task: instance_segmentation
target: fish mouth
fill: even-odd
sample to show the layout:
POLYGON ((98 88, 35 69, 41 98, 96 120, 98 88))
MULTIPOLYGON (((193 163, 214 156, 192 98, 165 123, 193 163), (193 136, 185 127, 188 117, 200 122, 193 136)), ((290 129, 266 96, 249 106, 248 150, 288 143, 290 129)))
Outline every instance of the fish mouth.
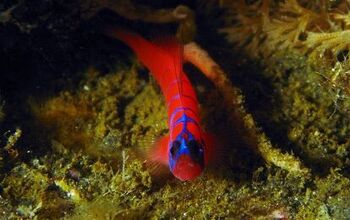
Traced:
POLYGON ((192 180, 201 175, 202 171, 203 170, 201 165, 192 160, 190 156, 186 154, 184 154, 180 156, 177 161, 172 172, 174 176, 182 181, 187 181, 192 180))

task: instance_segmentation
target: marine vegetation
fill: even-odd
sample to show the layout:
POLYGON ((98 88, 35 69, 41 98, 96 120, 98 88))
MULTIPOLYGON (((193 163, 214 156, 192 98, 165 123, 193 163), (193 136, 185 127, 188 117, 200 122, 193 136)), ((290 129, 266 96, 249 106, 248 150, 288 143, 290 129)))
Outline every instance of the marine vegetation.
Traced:
POLYGON ((349 35, 349 7, 347 1, 323 1, 313 4, 308 1, 287 0, 285 1, 271 1, 267 0, 259 1, 254 1, 249 4, 242 0, 237 1, 222 1, 220 6, 229 8, 228 15, 225 19, 227 27, 220 30, 228 35, 227 39, 232 42, 245 49, 250 56, 270 56, 274 51, 289 49, 296 49, 314 59, 326 56, 327 52, 336 57, 341 52, 349 49, 350 43, 347 36, 349 35))
POLYGON ((348 56, 349 6, 347 1, 262 0, 242 1, 211 0, 203 1, 151 1, 123 0, 119 1, 99 0, 82 1, 78 0, 16 1, 5 1, 0 3, 0 134, 0 214, 5 219, 263 219, 347 219, 350 214, 350 144, 349 91, 348 78, 350 66, 348 56), (127 28, 146 39, 156 39, 155 33, 176 36, 183 45, 184 59, 191 62, 183 66, 199 102, 199 116, 203 130, 214 134, 222 148, 212 148, 222 155, 217 163, 209 164, 198 177, 190 181, 178 181, 170 172, 148 163, 145 153, 163 136, 169 133, 166 101, 148 69, 142 66, 130 48, 118 41, 105 36, 102 30, 108 24, 127 28))
POLYGON ((237 49, 240 48, 250 57, 271 57, 277 52, 283 50, 289 50, 296 51, 306 56, 313 67, 317 66, 317 70, 323 78, 322 83, 337 96, 341 99, 346 98, 350 95, 348 90, 344 84, 348 82, 348 62, 341 62, 348 59, 350 28, 349 16, 350 14, 348 1, 331 1, 323 0, 312 3, 308 1, 297 0, 275 1, 264 0, 247 3, 243 0, 238 1, 220 1, 221 7, 228 8, 227 15, 224 19, 226 27, 220 28, 220 32, 226 34, 226 39, 234 44, 237 49))

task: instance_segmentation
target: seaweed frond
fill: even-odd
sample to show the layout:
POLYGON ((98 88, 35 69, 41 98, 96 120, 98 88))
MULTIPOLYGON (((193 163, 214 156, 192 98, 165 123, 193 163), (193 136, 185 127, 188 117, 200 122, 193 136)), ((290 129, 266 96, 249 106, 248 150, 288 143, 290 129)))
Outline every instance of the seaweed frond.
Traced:
POLYGON ((300 47, 302 43, 302 39, 303 35, 307 30, 316 26, 319 27, 328 25, 327 17, 326 17, 319 13, 316 13, 300 6, 296 0, 287 0, 278 8, 278 12, 269 16, 263 16, 264 21, 263 24, 263 30, 266 35, 266 39, 264 45, 265 50, 268 49, 267 51, 272 52, 275 50, 281 50, 295 48, 300 47))
POLYGON ((264 15, 260 12, 262 7, 263 6, 257 3, 249 5, 246 4, 244 0, 240 0, 230 3, 221 3, 222 6, 229 8, 230 12, 230 16, 226 20, 227 23, 232 23, 233 25, 220 29, 220 32, 227 34, 227 40, 232 43, 238 48, 244 48, 247 53, 255 57, 259 55, 258 50, 256 50, 259 46, 264 37, 262 33, 263 21, 262 16, 264 15))
POLYGON ((311 56, 319 55, 322 57, 327 50, 331 51, 334 58, 340 51, 348 49, 350 41, 348 40, 350 23, 350 13, 347 4, 330 5, 329 1, 321 1, 319 5, 313 4, 303 4, 296 0, 287 0, 283 2, 277 1, 262 0, 251 4, 241 1, 222 5, 228 9, 229 19, 226 19, 227 26, 218 31, 227 34, 227 40, 232 43, 238 48, 243 48, 247 55, 253 57, 261 56, 266 57, 272 55, 275 51, 288 49, 296 50, 303 54, 307 54, 311 53, 311 56))
POLYGON ((349 50, 350 48, 350 30, 346 30, 342 31, 338 31, 329 33, 323 33, 309 32, 307 38, 304 43, 307 48, 311 50, 310 57, 310 59, 312 59, 316 60, 324 57, 325 54, 327 50, 331 52, 333 55, 337 55, 338 53, 342 51, 349 50))
POLYGON ((343 28, 345 29, 349 29, 350 27, 350 12, 345 13, 347 14, 341 13, 333 13, 332 15, 335 21, 336 20, 342 22, 343 22, 343 28))

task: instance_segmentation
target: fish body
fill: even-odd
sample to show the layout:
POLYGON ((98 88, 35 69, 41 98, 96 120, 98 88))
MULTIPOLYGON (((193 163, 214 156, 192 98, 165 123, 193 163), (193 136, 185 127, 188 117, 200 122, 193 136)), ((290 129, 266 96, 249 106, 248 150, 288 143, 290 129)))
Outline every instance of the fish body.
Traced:
POLYGON ((153 42, 147 40, 135 33, 120 29, 110 27, 106 31, 107 35, 118 39, 128 45, 136 54, 138 58, 150 71, 157 81, 165 98, 167 106, 168 118, 169 134, 162 138, 155 144, 154 148, 151 152, 150 158, 163 164, 168 165, 170 170, 174 176, 183 181, 192 180, 201 175, 202 172, 207 164, 210 157, 210 139, 208 135, 201 130, 200 123, 198 103, 196 94, 188 78, 183 70, 183 46, 177 42, 175 38, 168 38, 153 42))

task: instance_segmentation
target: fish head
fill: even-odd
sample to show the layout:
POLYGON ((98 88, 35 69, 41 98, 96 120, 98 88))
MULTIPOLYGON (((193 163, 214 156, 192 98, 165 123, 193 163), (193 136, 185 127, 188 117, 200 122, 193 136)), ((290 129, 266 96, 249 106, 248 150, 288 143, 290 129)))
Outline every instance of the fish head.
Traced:
POLYGON ((203 141, 199 141, 193 138, 189 138, 180 134, 175 140, 170 142, 169 155, 169 166, 171 171, 175 177, 183 181, 192 180, 201 175, 201 174, 204 169, 204 152, 203 141))

